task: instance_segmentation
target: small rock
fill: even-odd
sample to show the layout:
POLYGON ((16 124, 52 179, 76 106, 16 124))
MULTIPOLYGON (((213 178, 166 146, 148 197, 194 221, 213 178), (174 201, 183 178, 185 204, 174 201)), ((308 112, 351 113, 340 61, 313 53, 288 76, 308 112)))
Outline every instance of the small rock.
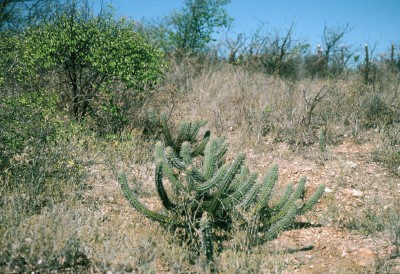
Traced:
POLYGON ((364 195, 363 192, 360 191, 355 189, 344 189, 343 192, 345 195, 360 198, 358 197, 362 197, 364 195))
POLYGON ((348 161, 346 162, 348 166, 349 166, 353 169, 355 169, 357 166, 357 164, 351 161, 348 161))
POLYGON ((327 187, 326 186, 324 192, 327 193, 331 193, 333 190, 327 187))
POLYGON ((352 189, 352 196, 355 197, 362 197, 363 196, 363 192, 359 191, 355 189, 352 189))

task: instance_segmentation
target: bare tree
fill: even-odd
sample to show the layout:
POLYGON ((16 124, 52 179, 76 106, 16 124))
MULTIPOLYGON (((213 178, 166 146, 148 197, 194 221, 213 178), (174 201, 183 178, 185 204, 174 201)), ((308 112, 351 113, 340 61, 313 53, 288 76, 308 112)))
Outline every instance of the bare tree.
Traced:
POLYGON ((340 26, 335 28, 329 27, 325 25, 322 39, 323 47, 322 49, 327 67, 332 60, 334 55, 336 55, 341 52, 342 49, 341 49, 340 45, 342 44, 342 40, 345 35, 346 34, 351 31, 351 27, 348 23, 343 26, 340 26))
POLYGON ((280 76, 294 76, 297 57, 300 57, 300 52, 302 49, 302 43, 298 40, 294 39, 294 33, 295 25, 291 24, 289 28, 284 32, 276 30, 273 32, 264 32, 265 24, 261 24, 255 32, 250 36, 241 33, 234 38, 226 39, 226 43, 229 53, 229 62, 235 64, 248 66, 260 69, 269 74, 280 76))
POLYGON ((275 31, 275 35, 270 41, 268 47, 266 58, 262 59, 265 68, 275 75, 283 75, 287 69, 292 59, 292 57, 296 52, 294 45, 295 42, 293 38, 294 28, 296 27, 292 23, 288 30, 282 35, 277 31, 275 31))

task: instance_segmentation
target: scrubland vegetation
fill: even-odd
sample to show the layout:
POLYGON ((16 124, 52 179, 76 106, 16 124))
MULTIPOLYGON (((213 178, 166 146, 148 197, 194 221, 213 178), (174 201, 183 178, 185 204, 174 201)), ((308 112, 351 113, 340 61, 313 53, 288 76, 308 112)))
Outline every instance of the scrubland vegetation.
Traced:
POLYGON ((5 1, 0 4, 0 198, 0 272, 117 272, 162 273, 215 272, 219 273, 352 272, 394 273, 400 271, 400 62, 399 44, 388 45, 389 54, 380 56, 367 46, 361 49, 349 49, 340 46, 340 41, 351 30, 348 25, 324 28, 320 48, 313 49, 304 41, 295 39, 295 24, 285 32, 264 32, 262 28, 254 34, 241 34, 216 44, 212 40, 214 31, 228 27, 232 20, 223 8, 229 1, 185 1, 185 8, 159 21, 134 23, 126 19, 116 19, 111 8, 105 8, 96 16, 83 1, 48 1, 5 1), (200 183, 208 180, 207 162, 219 168, 222 163, 236 162, 238 166, 221 166, 221 175, 232 171, 231 186, 220 187, 221 191, 207 193, 203 185, 181 193, 173 184, 174 176, 190 186, 190 171, 200 183), (254 199, 251 211, 232 205, 242 198, 233 187, 243 181, 256 185, 253 174, 259 174, 258 181, 278 167, 269 193, 253 189, 269 203, 260 204, 254 199), (191 139, 173 139, 181 123, 207 121, 198 125, 191 139), (195 149, 203 135, 223 152, 212 152, 212 145, 197 154, 195 149), (321 184, 325 193, 312 208, 304 207, 321 184), (178 211, 164 198, 178 193, 178 211), (288 201, 286 210, 268 211, 281 201, 288 201), (165 115, 165 126, 154 122, 154 113, 165 115), (157 176, 163 170, 165 189, 161 188, 157 176), (172 158, 168 145, 178 152, 178 161, 172 158), (143 204, 149 211, 135 209, 129 204, 143 204), (284 194, 297 188, 300 193, 290 197, 284 194), (209 212, 210 221, 199 213, 209 212), (171 129, 172 137, 168 138, 165 128, 171 129), (173 225, 166 217, 175 217, 173 225), (200 167, 201 175, 192 167, 200 167), (172 175, 167 173, 170 163, 172 175), (192 197, 194 189, 200 193, 192 197))

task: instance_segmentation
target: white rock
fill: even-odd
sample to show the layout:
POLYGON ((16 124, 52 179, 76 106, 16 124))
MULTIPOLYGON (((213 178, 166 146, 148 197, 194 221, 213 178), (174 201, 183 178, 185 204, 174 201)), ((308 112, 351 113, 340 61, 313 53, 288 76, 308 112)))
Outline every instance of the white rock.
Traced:
POLYGON ((360 191, 355 189, 345 189, 344 188, 343 193, 346 195, 354 197, 362 197, 364 195, 363 192, 360 191))
POLYGON ((333 190, 327 187, 325 187, 324 192, 327 193, 331 193, 333 190))
POLYGON ((355 197, 362 197, 363 196, 363 192, 359 191, 355 189, 352 189, 352 196, 355 197))
POLYGON ((353 169, 355 169, 357 166, 357 164, 351 161, 348 161, 346 162, 348 166, 349 166, 353 169))

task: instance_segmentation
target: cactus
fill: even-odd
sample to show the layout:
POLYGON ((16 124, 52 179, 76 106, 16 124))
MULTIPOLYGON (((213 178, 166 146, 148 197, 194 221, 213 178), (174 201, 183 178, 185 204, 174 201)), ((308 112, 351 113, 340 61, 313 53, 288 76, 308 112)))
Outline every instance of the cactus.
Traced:
POLYGON ((257 180, 257 173, 251 173, 244 164, 245 154, 239 154, 230 165, 225 162, 225 156, 227 149, 225 139, 221 137, 210 140, 208 131, 202 140, 197 140, 198 129, 205 124, 201 122, 182 124, 175 138, 167 126, 165 117, 161 117, 165 144, 158 142, 155 146, 155 157, 156 161, 155 176, 155 187, 165 211, 164 213, 154 212, 146 208, 129 188, 125 174, 120 174, 119 180, 123 194, 134 208, 149 218, 173 229, 183 229, 187 241, 194 244, 198 251, 202 248, 208 260, 212 259, 213 249, 213 238, 227 236, 234 226, 233 221, 238 220, 244 228, 251 226, 246 220, 246 216, 253 214, 257 221, 257 228, 252 230, 253 238, 261 236, 261 240, 269 240, 277 236, 279 232, 289 226, 297 215, 302 214, 310 210, 323 194, 324 186, 320 186, 308 201, 303 201, 306 181, 305 177, 301 178, 295 190, 290 184, 276 205, 271 204, 270 199, 278 179, 278 166, 274 164, 262 180, 257 180))
POLYGON ((196 121, 192 123, 182 123, 176 135, 173 135, 169 126, 168 125, 168 120, 167 115, 163 112, 159 117, 156 112, 151 109, 148 113, 148 119, 150 123, 149 128, 158 128, 161 132, 165 143, 169 146, 175 151, 179 154, 183 142, 188 142, 192 144, 192 145, 196 144, 196 146, 192 152, 192 156, 195 157, 203 153, 204 149, 210 138, 210 132, 206 131, 204 135, 202 140, 197 140, 197 136, 201 127, 202 127, 207 123, 204 121, 196 121))
POLYGON ((200 221, 200 231, 202 238, 202 242, 203 252, 205 255, 208 261, 211 261, 213 258, 213 242, 212 229, 210 221, 206 212, 205 211, 200 221))
POLYGON ((394 59, 395 51, 395 44, 396 43, 392 42, 391 47, 390 62, 391 65, 394 65, 395 61, 394 59))
POLYGON ((370 81, 370 67, 369 52, 368 46, 366 43, 364 47, 365 52, 364 69, 364 82, 367 83, 370 81))

